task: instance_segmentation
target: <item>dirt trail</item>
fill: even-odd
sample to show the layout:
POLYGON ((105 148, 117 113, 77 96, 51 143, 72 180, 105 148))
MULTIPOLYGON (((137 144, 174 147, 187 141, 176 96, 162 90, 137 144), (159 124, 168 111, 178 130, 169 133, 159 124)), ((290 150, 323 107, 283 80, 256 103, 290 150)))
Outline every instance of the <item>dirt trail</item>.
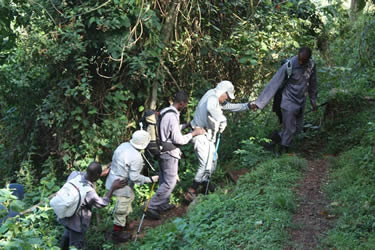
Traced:
MULTIPOLYGON (((319 240, 332 225, 334 221, 332 217, 328 214, 327 207, 329 202, 324 195, 322 189, 327 180, 328 172, 328 166, 327 159, 311 159, 311 153, 304 156, 308 159, 308 168, 295 190, 298 196, 298 207, 293 219, 293 224, 296 226, 290 231, 292 242, 284 249, 314 249, 318 247, 319 240)), ((146 219, 144 220, 141 232, 138 237, 139 239, 143 238, 145 232, 149 228, 153 228, 162 225, 169 219, 183 216, 187 211, 188 206, 185 204, 182 205, 162 215, 160 220, 152 220, 146 219)), ((140 220, 130 222, 128 226, 127 231, 131 232, 135 238, 140 220)), ((245 174, 248 170, 241 170, 237 171, 233 171, 228 175, 235 183, 241 175, 245 174)))
POLYGON ((298 196, 298 207, 293 219, 293 224, 297 226, 290 232, 292 240, 289 246, 284 249, 315 249, 318 245, 319 239, 331 226, 333 222, 331 217, 326 210, 328 203, 328 201, 324 195, 322 189, 327 180, 328 170, 326 159, 319 159, 317 160, 309 160, 308 164, 308 168, 303 179, 299 182, 296 192, 298 196))
MULTIPOLYGON (((143 223, 141 231, 138 237, 140 239, 144 237, 145 230, 146 232, 148 228, 154 228, 163 224, 166 223, 167 220, 172 219, 177 217, 181 217, 187 212, 188 206, 184 201, 181 205, 169 211, 162 214, 161 215, 161 219, 159 220, 151 220, 146 217, 143 223)), ((240 176, 244 175, 245 174, 250 170, 246 169, 240 169, 238 170, 232 170, 228 172, 228 174, 232 181, 236 183, 240 176)), ((126 231, 131 232, 134 238, 135 236, 140 222, 140 218, 139 220, 131 221, 127 227, 126 231)), ((108 234, 108 238, 110 237, 108 234)))
MULTIPOLYGON (((153 228, 165 223, 168 219, 174 218, 177 217, 181 217, 186 213, 187 209, 187 206, 188 205, 184 204, 171 210, 165 213, 161 214, 161 219, 159 220, 153 220, 147 219, 147 217, 144 219, 140 234, 139 233, 138 238, 143 238, 144 234, 148 227, 149 228, 153 228)), ((130 222, 127 228, 127 231, 133 233, 131 234, 135 237, 140 221, 140 219, 135 221, 130 222)))

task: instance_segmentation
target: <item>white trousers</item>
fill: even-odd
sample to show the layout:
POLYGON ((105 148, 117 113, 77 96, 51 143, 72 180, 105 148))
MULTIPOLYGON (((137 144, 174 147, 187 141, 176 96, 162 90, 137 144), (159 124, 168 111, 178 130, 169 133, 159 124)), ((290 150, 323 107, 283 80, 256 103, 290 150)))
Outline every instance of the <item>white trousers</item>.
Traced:
POLYGON ((217 155, 214 158, 215 150, 215 137, 213 140, 209 141, 206 135, 199 135, 193 138, 194 147, 194 150, 199 162, 199 167, 194 179, 196 182, 200 183, 208 180, 208 179, 216 169, 217 161, 218 158, 217 155))

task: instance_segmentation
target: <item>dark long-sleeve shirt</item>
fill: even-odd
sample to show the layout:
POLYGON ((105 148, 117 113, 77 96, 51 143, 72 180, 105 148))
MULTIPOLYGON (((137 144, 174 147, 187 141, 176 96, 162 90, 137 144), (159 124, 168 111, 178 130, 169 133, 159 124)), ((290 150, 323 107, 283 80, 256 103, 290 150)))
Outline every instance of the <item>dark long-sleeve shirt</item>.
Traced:
MULTIPOLYGON (((316 69, 315 64, 312 68, 311 72, 309 72, 308 64, 304 65, 300 65, 298 61, 298 57, 296 56, 290 60, 292 65, 292 73, 289 79, 286 81, 282 96, 281 108, 288 110, 296 110, 305 106, 306 96, 306 92, 308 92, 310 98, 311 104, 316 104, 317 100, 317 84, 316 69)), ((284 64, 277 72, 266 86, 257 99, 254 103, 262 110, 270 101, 277 91, 282 85, 287 75, 287 64, 284 64)))

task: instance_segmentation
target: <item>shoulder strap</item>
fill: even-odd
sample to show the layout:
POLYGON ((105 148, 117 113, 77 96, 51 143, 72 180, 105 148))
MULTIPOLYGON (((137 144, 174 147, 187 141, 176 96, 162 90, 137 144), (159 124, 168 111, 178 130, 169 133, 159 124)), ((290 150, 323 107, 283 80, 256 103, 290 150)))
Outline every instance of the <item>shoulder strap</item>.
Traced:
POLYGON ((311 73, 315 65, 314 60, 310 59, 309 60, 309 68, 311 71, 311 73))
POLYGON ((79 173, 76 177, 72 178, 68 183, 72 185, 77 191, 79 195, 79 203, 78 201, 77 207, 74 213, 75 214, 81 206, 83 201, 83 199, 85 199, 87 193, 94 189, 88 183, 84 183, 80 180, 83 178, 83 174, 81 173, 79 173), (82 195, 81 193, 82 191, 82 195), (85 196, 82 196, 83 195, 85 196))
POLYGON ((76 213, 80 207, 82 198, 81 195, 79 188, 71 182, 69 182, 77 191, 79 195, 79 201, 75 210, 74 214, 76 214, 76 213))
POLYGON ((286 61, 287 67, 287 78, 289 79, 292 73, 292 64, 290 59, 287 59, 287 63, 286 61))

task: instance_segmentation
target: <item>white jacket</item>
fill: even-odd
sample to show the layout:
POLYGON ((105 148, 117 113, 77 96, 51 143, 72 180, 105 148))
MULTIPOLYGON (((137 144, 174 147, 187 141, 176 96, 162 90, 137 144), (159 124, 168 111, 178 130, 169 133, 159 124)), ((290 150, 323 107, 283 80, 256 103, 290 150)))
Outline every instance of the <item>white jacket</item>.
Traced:
POLYGON ((207 117, 210 116, 218 123, 226 122, 226 118, 223 113, 223 110, 226 110, 234 112, 244 111, 249 109, 248 103, 240 103, 236 104, 225 102, 222 106, 219 102, 219 98, 224 92, 219 90, 215 88, 216 89, 211 89, 207 91, 203 97, 201 98, 195 111, 194 117, 191 123, 193 128, 198 127, 214 130, 215 128, 211 127, 207 117))
POLYGON ((121 196, 127 196, 129 197, 132 192, 131 188, 132 188, 134 184, 138 184, 151 183, 150 177, 147 177, 140 174, 144 166, 144 162, 141 153, 136 149, 128 142, 126 142, 119 145, 116 149, 114 153, 112 158, 111 169, 106 181, 106 189, 110 189, 113 183, 117 179, 124 179, 128 180, 128 185, 123 188, 114 191, 114 195, 121 196))

